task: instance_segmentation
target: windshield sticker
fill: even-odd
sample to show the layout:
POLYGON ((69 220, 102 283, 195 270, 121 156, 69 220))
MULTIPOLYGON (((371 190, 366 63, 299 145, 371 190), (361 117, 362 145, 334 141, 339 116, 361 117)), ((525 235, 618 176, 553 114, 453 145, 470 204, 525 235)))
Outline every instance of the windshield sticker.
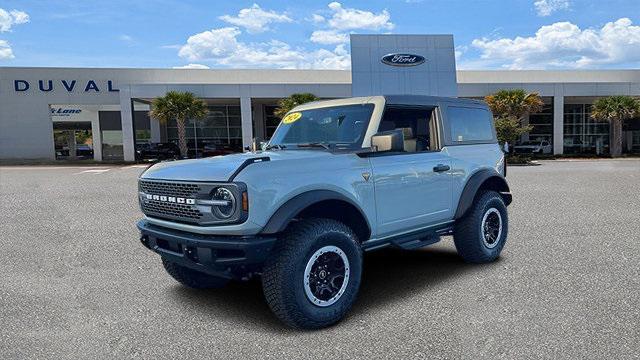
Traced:
POLYGON ((285 116, 282 121, 285 124, 290 124, 296 121, 301 118, 302 114, 299 112, 293 112, 295 113, 291 113, 285 116))

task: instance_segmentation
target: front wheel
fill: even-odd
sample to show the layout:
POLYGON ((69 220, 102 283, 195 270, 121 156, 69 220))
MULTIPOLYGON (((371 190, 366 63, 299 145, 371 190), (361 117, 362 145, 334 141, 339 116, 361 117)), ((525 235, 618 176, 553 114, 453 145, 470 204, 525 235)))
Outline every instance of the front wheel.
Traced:
POLYGON ((459 254, 465 261, 473 263, 485 263, 495 260, 500 254, 505 244, 508 233, 508 223, 507 210, 503 200, 499 193, 492 191, 487 191, 479 194, 465 216, 456 223, 454 231, 454 240, 456 248, 459 254))
POLYGON ((289 326, 304 329, 316 329, 326 327, 339 321, 347 312, 355 301, 359 287, 362 268, 362 252, 356 237, 352 230, 342 223, 329 219, 305 219, 291 225, 283 234, 274 247, 273 255, 265 264, 262 278, 265 297, 270 307, 277 317, 289 326))

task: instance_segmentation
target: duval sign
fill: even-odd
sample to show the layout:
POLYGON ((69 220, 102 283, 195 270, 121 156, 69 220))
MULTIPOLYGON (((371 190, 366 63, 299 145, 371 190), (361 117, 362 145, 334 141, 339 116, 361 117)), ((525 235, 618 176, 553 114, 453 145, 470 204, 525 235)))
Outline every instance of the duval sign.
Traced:
POLYGON ((385 64, 393 66, 399 66, 403 67, 412 66, 416 66, 421 64, 425 62, 425 58, 420 55, 404 53, 391 53, 393 54, 388 54, 382 57, 381 61, 385 64))
POLYGON ((112 80, 108 80, 105 82, 98 82, 94 80, 37 80, 37 82, 30 82, 26 80, 14 80, 14 90, 17 92, 25 92, 31 89, 37 90, 41 92, 51 92, 57 89, 61 89, 63 91, 72 92, 76 91, 93 92, 99 92, 103 91, 112 92, 118 92, 120 89, 115 88, 112 80))

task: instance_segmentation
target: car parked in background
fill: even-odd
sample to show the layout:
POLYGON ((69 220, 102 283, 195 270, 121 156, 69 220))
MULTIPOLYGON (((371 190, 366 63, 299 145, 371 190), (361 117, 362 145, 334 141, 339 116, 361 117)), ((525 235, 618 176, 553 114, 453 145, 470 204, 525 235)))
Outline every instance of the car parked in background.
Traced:
POLYGON ((136 156, 138 160, 163 160, 178 159, 180 156, 180 151, 178 146, 174 143, 169 142, 167 143, 145 143, 136 145, 136 156))
POLYGON ((202 153, 202 157, 208 157, 226 155, 236 153, 230 146, 226 145, 211 143, 207 143, 203 146, 202 153))
MULTIPOLYGON (((86 144, 76 144, 76 157, 79 159, 93 159, 93 149, 90 145, 86 144)), ((70 152, 69 147, 65 145, 65 146, 55 146, 56 159, 64 159, 70 157, 70 152)))
POLYGON ((513 147, 515 153, 524 153, 545 154, 551 154, 553 150, 551 145, 548 141, 544 140, 540 140, 538 141, 527 141, 513 147))

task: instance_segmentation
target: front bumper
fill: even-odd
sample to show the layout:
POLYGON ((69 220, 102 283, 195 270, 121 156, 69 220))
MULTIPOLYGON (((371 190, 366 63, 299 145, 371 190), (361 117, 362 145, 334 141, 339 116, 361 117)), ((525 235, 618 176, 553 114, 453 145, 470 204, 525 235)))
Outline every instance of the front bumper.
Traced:
POLYGON ((154 225, 146 220, 141 220, 136 224, 141 233, 140 240, 143 245, 171 262, 211 275, 231 279, 246 279, 255 273, 260 273, 263 264, 270 252, 276 239, 275 237, 251 236, 226 236, 204 235, 170 229, 154 225))

